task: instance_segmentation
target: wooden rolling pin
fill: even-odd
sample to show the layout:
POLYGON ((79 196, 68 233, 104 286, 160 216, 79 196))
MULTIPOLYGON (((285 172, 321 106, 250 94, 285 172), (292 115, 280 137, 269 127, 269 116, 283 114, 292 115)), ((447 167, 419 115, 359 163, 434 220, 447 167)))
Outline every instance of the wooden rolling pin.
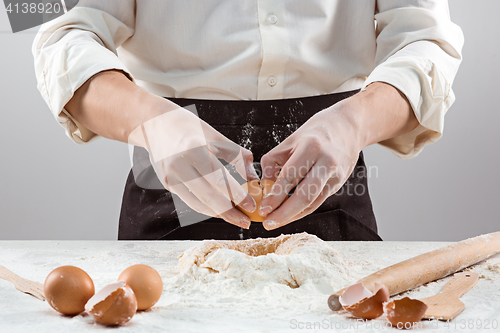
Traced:
MULTIPOLYGON (((360 280, 366 288, 374 292, 374 282, 383 284, 388 288, 390 295, 394 295, 421 285, 447 276, 467 267, 486 259, 500 251, 500 232, 496 232, 468 239, 409 259, 383 269, 368 276, 360 280)), ((339 299, 340 295, 344 292, 345 288, 331 295, 328 300, 328 305, 334 312, 342 309, 339 299)))

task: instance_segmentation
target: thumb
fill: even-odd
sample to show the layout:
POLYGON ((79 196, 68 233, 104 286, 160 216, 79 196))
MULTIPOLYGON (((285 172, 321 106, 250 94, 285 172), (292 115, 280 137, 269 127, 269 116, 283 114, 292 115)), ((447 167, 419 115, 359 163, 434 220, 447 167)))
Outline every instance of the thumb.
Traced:
POLYGON ((275 182, 280 172, 282 167, 286 162, 288 153, 286 155, 280 150, 280 146, 277 146, 269 152, 262 157, 261 162, 262 171, 263 175, 262 179, 269 179, 275 182))

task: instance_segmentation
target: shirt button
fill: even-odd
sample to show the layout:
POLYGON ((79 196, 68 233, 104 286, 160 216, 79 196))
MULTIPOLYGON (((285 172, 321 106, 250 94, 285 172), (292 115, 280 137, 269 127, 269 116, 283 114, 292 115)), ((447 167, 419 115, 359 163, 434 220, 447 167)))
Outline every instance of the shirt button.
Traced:
POLYGON ((277 80, 276 77, 272 76, 270 76, 267 81, 269 85, 270 87, 271 85, 271 87, 276 85, 277 84, 277 80))
POLYGON ((276 24, 278 20, 277 16, 273 14, 270 14, 267 19, 270 24, 276 24))

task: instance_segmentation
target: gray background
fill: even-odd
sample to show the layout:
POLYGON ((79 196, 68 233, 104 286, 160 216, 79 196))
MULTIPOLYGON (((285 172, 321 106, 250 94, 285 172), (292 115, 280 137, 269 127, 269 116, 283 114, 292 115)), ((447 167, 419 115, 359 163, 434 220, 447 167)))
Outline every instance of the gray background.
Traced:
MULTIPOLYGON (((496 79, 500 76, 500 25, 497 21, 497 15, 500 11, 500 0, 450 0, 452 20, 462 27, 466 41, 463 53, 464 60, 454 84, 457 100, 446 116, 445 135, 439 142, 427 147, 419 157, 411 160, 401 160, 377 145, 367 148, 365 152, 368 165, 376 167, 379 172, 370 178, 370 188, 381 237, 386 240, 430 240, 455 241, 480 234, 499 230, 498 207, 500 176, 498 149, 500 117, 496 79)), ((116 239, 121 198, 124 184, 130 165, 127 145, 102 139, 88 146, 77 146, 68 139, 54 120, 36 88, 31 47, 36 29, 14 35, 10 31, 6 11, 0 8, 0 74, 0 239, 116 239)))

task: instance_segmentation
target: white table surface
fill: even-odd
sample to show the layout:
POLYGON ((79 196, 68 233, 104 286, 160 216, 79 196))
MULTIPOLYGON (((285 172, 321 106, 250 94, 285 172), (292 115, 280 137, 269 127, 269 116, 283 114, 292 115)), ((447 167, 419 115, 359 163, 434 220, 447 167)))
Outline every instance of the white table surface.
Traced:
MULTIPOLYGON (((96 324, 92 318, 85 314, 70 318, 58 314, 48 304, 16 290, 10 283, 0 279, 0 332, 90 332, 107 330, 125 332, 325 332, 343 331, 360 332, 397 331, 383 326, 387 321, 383 318, 368 322, 357 322, 344 313, 333 313, 325 305, 318 305, 321 310, 302 314, 272 311, 273 316, 263 318, 230 303, 211 308, 203 305, 203 298, 197 303, 183 303, 183 294, 172 290, 165 290, 159 302, 150 311, 139 313, 127 324, 118 328, 110 328, 96 324)), ((134 242, 119 241, 0 241, 0 264, 25 278, 42 283, 51 270, 61 265, 73 265, 84 269, 93 279, 97 291, 107 284, 115 281, 122 270, 131 265, 141 263, 155 267, 163 277, 173 275, 178 261, 177 256, 197 242, 186 241, 134 242)), ((466 304, 465 310, 450 324, 434 321, 423 321, 422 327, 414 330, 425 332, 500 332, 500 255, 496 256, 472 268, 482 276, 476 286, 460 299, 466 304)), ((370 274, 379 269, 431 250, 450 244, 433 242, 329 242, 345 259, 351 261, 358 270, 359 277, 370 274)), ((438 293, 449 277, 418 288, 404 295, 414 298, 423 298, 438 293)))

